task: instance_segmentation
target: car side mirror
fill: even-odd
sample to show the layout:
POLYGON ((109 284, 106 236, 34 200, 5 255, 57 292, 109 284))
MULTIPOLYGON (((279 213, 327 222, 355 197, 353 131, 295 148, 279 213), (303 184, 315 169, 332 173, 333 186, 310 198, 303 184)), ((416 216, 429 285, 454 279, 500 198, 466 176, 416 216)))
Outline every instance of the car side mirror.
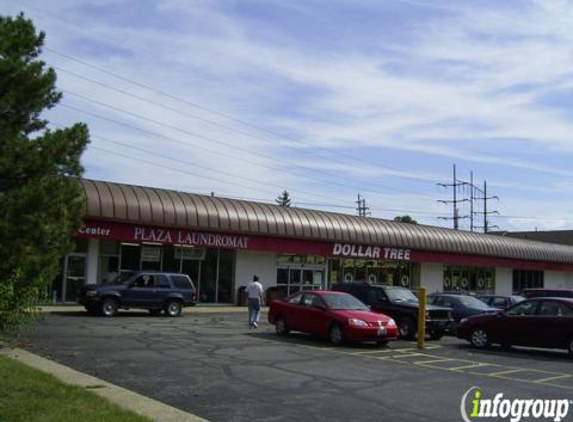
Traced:
POLYGON ((325 311, 327 310, 326 306, 322 304, 317 304, 313 306, 315 308, 320 310, 325 311))

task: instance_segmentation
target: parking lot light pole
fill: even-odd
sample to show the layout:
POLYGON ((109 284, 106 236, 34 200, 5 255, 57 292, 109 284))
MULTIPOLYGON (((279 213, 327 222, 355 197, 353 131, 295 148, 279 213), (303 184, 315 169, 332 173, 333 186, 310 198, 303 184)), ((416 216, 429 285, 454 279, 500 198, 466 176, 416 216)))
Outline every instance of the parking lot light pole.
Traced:
POLYGON ((425 334, 426 312, 426 287, 420 287, 419 292, 419 306, 417 338, 418 346, 419 349, 425 349, 425 334))

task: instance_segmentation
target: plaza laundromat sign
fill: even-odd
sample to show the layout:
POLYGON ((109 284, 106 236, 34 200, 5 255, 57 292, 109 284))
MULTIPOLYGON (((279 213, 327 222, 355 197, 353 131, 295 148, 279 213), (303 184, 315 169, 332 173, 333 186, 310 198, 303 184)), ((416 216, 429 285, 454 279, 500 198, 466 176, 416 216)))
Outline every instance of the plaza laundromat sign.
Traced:
POLYGON ((410 261, 411 249, 405 249, 373 246, 368 246, 349 244, 335 243, 332 250, 332 256, 338 256, 350 258, 374 259, 397 260, 410 261))

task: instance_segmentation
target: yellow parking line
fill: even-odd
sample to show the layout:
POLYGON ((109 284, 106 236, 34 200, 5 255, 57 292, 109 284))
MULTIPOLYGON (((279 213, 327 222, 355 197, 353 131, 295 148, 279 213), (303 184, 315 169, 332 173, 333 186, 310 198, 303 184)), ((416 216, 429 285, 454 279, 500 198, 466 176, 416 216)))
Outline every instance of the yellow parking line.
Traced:
MULTIPOLYGON (((472 369, 480 367, 491 366, 498 366, 494 364, 484 363, 473 363, 475 364, 461 366, 457 367, 447 368, 454 371, 465 369, 472 369)), ((488 374, 483 374, 486 375, 488 374)))
POLYGON ((392 356, 392 358, 397 359, 412 357, 419 356, 430 356, 422 353, 407 353, 409 354, 396 355, 392 356))
POLYGON ((550 381, 571 377, 573 377, 573 375, 560 375, 558 376, 550 377, 542 379, 535 380, 534 382, 537 383, 544 383, 550 381))
POLYGON ((368 355, 373 354, 388 353, 393 352, 396 350, 387 349, 383 349, 385 350, 366 351, 354 352, 350 352, 347 354, 354 355, 368 355))
POLYGON ((528 369, 510 369, 512 370, 507 370, 493 373, 489 373, 488 376, 496 377, 499 376, 514 373, 519 372, 528 371, 528 369))
POLYGON ((374 359, 383 360, 391 360, 392 358, 392 356, 373 356, 370 358, 374 359))
POLYGON ((438 349, 443 347, 439 345, 438 345, 426 345, 425 348, 427 350, 438 349))
POLYGON ((436 359, 420 361, 413 362, 414 364, 419 365, 431 364, 443 362, 447 362, 456 361, 456 359, 452 358, 436 358, 436 359))

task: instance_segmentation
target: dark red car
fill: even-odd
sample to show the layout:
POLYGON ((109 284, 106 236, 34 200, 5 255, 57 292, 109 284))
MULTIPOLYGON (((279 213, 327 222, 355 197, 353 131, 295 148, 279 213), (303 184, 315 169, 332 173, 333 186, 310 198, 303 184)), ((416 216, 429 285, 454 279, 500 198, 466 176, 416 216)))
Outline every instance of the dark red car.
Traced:
POLYGON ((329 338, 332 343, 340 344, 346 341, 374 341, 381 345, 385 345, 391 340, 397 339, 398 329, 393 319, 385 315, 371 311, 367 306, 351 295, 346 293, 330 291, 311 291, 307 292, 300 292, 283 299, 276 300, 271 303, 267 321, 275 325, 277 334, 285 335, 292 331, 298 331, 322 337, 329 338))
POLYGON ((567 349, 570 355, 573 356, 573 299, 565 298, 536 298, 523 301, 503 311, 493 314, 485 314, 462 319, 457 332, 457 336, 468 341, 476 348, 484 348, 493 343, 508 347, 513 345, 520 346, 563 349, 567 349))

